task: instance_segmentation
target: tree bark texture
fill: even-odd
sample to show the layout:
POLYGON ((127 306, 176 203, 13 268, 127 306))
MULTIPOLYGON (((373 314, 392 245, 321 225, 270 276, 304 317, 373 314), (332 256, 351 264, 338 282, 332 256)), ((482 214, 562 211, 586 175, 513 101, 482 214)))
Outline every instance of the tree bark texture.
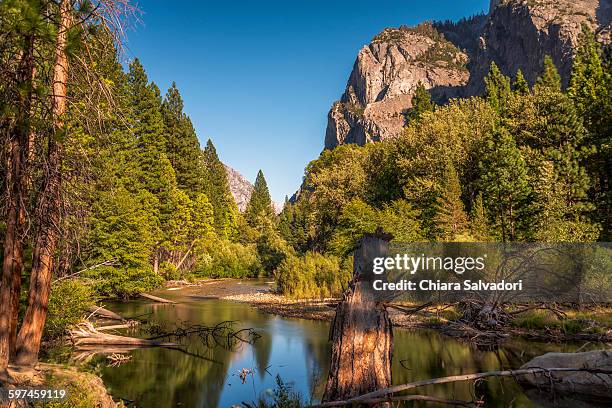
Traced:
POLYGON ((65 135, 64 115, 66 111, 66 100, 69 63, 66 51, 69 30, 72 24, 72 8, 69 0, 62 0, 60 4, 60 15, 55 54, 55 61, 53 73, 52 96, 53 130, 49 136, 48 141, 47 164, 44 183, 37 206, 36 213, 39 223, 34 240, 34 245, 27 310, 17 338, 17 344, 15 362, 20 365, 32 365, 36 363, 47 313, 47 309, 51 283, 51 276, 53 268, 53 259, 56 249, 61 206, 61 165, 63 142, 65 135))
MULTIPOLYGON (((375 298, 371 289, 372 261, 375 256, 384 256, 388 250, 387 242, 379 236, 369 235, 360 240, 360 245, 355 252, 353 278, 341 302, 337 307, 330 334, 333 343, 330 370, 324 394, 323 401, 344 400, 387 387, 392 385, 391 367, 393 347, 392 325, 385 306, 375 298)), ((376 406, 387 407, 389 403, 382 403, 376 406)))
POLYGON ((24 259, 23 252, 29 184, 28 179, 28 170, 29 148, 31 136, 30 121, 32 94, 32 84, 34 69, 34 38, 31 34, 25 38, 25 46, 23 50, 18 68, 16 80, 17 88, 26 89, 26 92, 15 92, 17 111, 16 116, 8 131, 8 139, 9 147, 6 180, 7 209, 2 272, 0 287, 0 332, 0 379, 6 379, 7 375, 6 370, 9 361, 14 355, 15 347, 21 286, 21 277, 24 259))

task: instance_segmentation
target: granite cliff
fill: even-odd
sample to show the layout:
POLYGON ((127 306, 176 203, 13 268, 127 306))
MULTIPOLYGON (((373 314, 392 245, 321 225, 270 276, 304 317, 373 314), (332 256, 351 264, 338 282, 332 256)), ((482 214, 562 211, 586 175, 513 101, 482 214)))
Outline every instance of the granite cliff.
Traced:
POLYGON ((583 23, 597 33, 599 41, 608 47, 610 43, 612 0, 491 0, 489 13, 453 22, 424 23, 414 27, 387 28, 359 51, 344 93, 329 111, 324 147, 330 149, 345 143, 363 144, 397 136, 406 122, 406 113, 411 106, 411 99, 420 81, 429 90, 434 100, 439 103, 453 97, 476 95, 483 92, 483 80, 493 60, 506 75, 514 76, 520 68, 529 82, 533 83, 540 72, 545 55, 551 55, 565 84, 569 78, 574 49, 583 23))

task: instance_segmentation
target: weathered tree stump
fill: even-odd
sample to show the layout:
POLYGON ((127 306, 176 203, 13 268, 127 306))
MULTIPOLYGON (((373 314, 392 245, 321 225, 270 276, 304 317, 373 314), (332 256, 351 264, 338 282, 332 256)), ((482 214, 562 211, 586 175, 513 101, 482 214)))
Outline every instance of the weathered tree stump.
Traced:
MULTIPOLYGON (((373 257, 384 256, 388 253, 388 243, 390 236, 378 232, 364 236, 355 252, 353 278, 337 309, 331 328, 330 337, 333 343, 330 370, 324 394, 323 401, 343 400, 387 387, 392 385, 391 365, 393 349, 392 325, 384 305, 376 299, 371 288, 373 257)), ((385 407, 389 403, 383 403, 376 406, 385 407)))

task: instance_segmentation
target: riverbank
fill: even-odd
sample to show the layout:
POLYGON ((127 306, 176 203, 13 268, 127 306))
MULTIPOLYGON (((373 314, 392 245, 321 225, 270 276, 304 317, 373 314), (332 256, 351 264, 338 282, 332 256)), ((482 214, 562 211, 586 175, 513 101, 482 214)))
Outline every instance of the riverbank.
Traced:
POLYGON ((66 392, 65 398, 43 402, 35 402, 31 405, 24 400, 15 400, 10 406, 11 408, 32 407, 77 408, 119 408, 125 406, 120 402, 115 402, 107 390, 101 378, 92 373, 80 371, 76 368, 63 365, 44 363, 38 363, 34 369, 27 369, 10 367, 9 371, 11 379, 8 388, 32 388, 62 390, 66 392))
MULTIPOLYGON (((543 310, 534 310, 521 315, 512 326, 500 331, 481 331, 456 321, 460 314, 451 306, 447 305, 426 307, 421 310, 411 310, 412 305, 394 304, 389 306, 389 315, 394 327, 406 329, 433 329, 451 337, 467 339, 485 344, 498 343, 512 337, 522 337, 530 340, 552 342, 587 341, 607 343, 612 342, 612 308, 599 308, 581 312, 570 310, 563 311, 566 320, 560 320, 554 312, 543 310)), ((166 290, 170 291, 188 288, 194 298, 212 298, 247 303, 260 311, 285 317, 325 321, 331 321, 334 316, 335 308, 340 299, 304 300, 291 299, 274 292, 274 282, 265 282, 253 280, 220 279, 222 280, 203 280, 192 283, 184 282, 168 282, 166 290)))

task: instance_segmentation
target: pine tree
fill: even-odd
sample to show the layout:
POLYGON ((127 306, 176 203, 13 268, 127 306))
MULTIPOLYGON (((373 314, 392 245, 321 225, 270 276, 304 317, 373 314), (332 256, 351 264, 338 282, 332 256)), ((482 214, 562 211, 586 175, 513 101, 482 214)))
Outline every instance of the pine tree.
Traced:
POLYGON ((256 178, 253 191, 245 212, 245 217, 250 226, 255 226, 258 222, 258 217, 264 217, 270 219, 273 217, 274 213, 270 196, 266 181, 262 171, 259 169, 256 178))
POLYGON ((551 161, 542 161, 538 169, 538 175, 534 187, 534 200, 533 204, 535 215, 535 231, 534 236, 538 241, 553 242, 588 242, 596 240, 599 234, 598 227, 585 216, 590 205, 576 196, 577 191, 572 191, 572 184, 567 182, 567 177, 563 177, 558 171, 559 166, 551 161))
POLYGON ((203 192, 204 188, 203 182, 204 178, 200 146, 194 129, 190 119, 183 112, 183 101, 174 81, 168 90, 162 104, 162 111, 165 127, 165 132, 167 140, 166 152, 172 166, 175 171, 178 186, 192 198, 203 192))
POLYGON ((551 57, 546 55, 544 59, 543 70, 541 74, 536 81, 536 86, 549 88, 554 91, 561 91, 561 78, 555 65, 551 57))
POLYGON ((442 175, 441 192, 436 203, 436 214, 434 221, 440 239, 444 241, 452 241, 467 231, 468 220, 461 197, 461 187, 458 175, 450 159, 446 164, 442 175))
POLYGON ((591 191, 592 199, 596 206, 595 219, 603 225, 602 239, 609 241, 612 236, 612 190, 610 186, 612 174, 612 70, 609 62, 603 62, 601 46, 596 42, 594 35, 587 26, 583 25, 573 64, 568 92, 576 107, 578 114, 583 118, 585 126, 588 132, 584 144, 595 148, 594 153, 586 161, 593 185, 591 191))
POLYGON ((513 85, 513 88, 514 92, 518 94, 525 95, 529 93, 529 85, 526 80, 520 68, 517 72, 513 85))
POLYGON ((484 78, 485 84, 485 98, 494 109, 499 113, 503 115, 505 113, 507 101, 511 92, 510 79, 506 76, 502 74, 495 62, 491 62, 490 69, 488 75, 484 78))
POLYGON ((214 210, 208 198, 205 194, 201 193, 195 199, 192 204, 192 216, 191 216, 193 223, 193 236, 197 239, 205 238, 214 232, 214 210))
POLYGON ((209 139, 203 152, 204 175, 205 187, 205 193, 213 207, 215 223, 215 229, 218 235, 224 238, 229 238, 234 237, 237 231, 238 215, 238 210, 235 202, 231 194, 225 168, 219 159, 212 141, 209 139))
POLYGON ((528 178, 526 163, 512 136, 502 127, 489 137, 481 157, 480 168, 480 187, 487 207, 498 224, 503 242, 517 240, 526 234, 521 230, 522 224, 528 223, 525 209, 526 201, 531 191, 528 178))
POLYGON ((434 105, 431 100, 431 96, 423 84, 419 82, 416 89, 411 101, 412 103, 412 107, 408 113, 408 119, 411 121, 415 121, 419 119, 425 111, 426 112, 433 111, 434 105))
POLYGON ((480 242, 486 242, 491 239, 490 232, 490 227, 487 216, 483 198, 482 193, 479 193, 476 198, 473 208, 471 212, 470 223, 470 234, 480 242))

